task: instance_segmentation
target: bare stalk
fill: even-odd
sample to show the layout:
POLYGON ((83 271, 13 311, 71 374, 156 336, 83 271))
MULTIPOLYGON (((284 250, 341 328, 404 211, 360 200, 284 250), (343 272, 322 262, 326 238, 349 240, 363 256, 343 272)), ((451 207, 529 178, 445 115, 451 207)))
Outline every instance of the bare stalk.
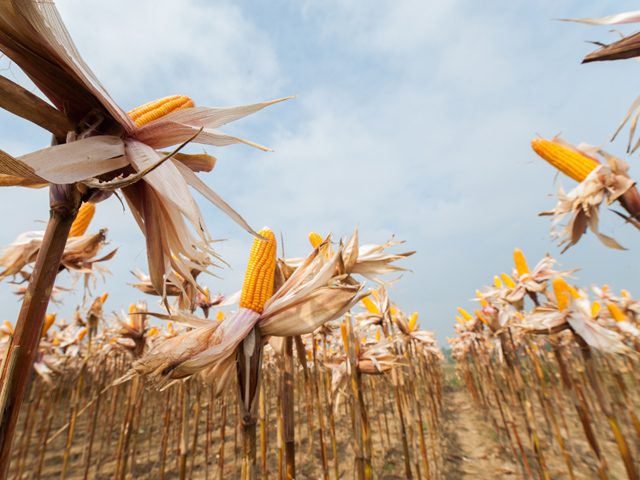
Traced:
POLYGON ((6 480, 10 463, 12 442, 34 359, 37 352, 44 320, 51 293, 70 230, 81 203, 81 194, 74 185, 50 185, 50 217, 34 267, 17 322, 11 348, 18 346, 14 370, 8 375, 6 370, 2 374, 3 390, 7 391, 7 399, 0 421, 0 480, 6 480))

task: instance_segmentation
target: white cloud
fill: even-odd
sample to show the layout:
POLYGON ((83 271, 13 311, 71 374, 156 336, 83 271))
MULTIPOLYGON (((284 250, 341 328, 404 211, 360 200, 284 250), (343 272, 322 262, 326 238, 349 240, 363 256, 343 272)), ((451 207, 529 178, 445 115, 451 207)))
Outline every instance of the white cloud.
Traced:
POLYGON ((59 1, 58 7, 65 22, 86 61, 116 99, 123 99, 123 108, 128 109, 159 97, 178 93, 193 96, 197 104, 218 104, 222 106, 266 100, 277 91, 280 80, 280 69, 268 34, 247 19, 240 7, 232 2, 222 1, 183 1, 157 0, 88 2, 80 0, 59 1))

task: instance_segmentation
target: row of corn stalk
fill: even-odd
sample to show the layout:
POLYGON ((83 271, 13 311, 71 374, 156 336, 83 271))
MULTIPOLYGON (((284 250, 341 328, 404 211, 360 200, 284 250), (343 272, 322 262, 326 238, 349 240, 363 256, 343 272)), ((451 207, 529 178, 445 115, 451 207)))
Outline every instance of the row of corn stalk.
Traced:
MULTIPOLYGON (((235 380, 221 393, 219 379, 212 379, 203 374, 174 382, 162 391, 147 387, 144 376, 125 383, 117 383, 135 360, 166 340, 179 337, 187 329, 168 323, 165 328, 150 325, 145 303, 130 306, 129 313, 105 319, 102 311, 106 296, 97 297, 87 315, 77 314, 71 323, 49 315, 14 445, 10 474, 15 478, 113 477, 188 478, 236 478, 243 464, 242 399, 235 380), (97 324, 89 327, 91 317, 97 324)), ((275 341, 265 344, 258 412, 257 474, 263 478, 292 478, 300 471, 328 479, 347 474, 367 478, 394 466, 385 460, 394 450, 403 452, 402 473, 411 478, 435 478, 442 467, 439 426, 442 404, 440 355, 430 334, 417 328, 417 317, 407 318, 396 305, 388 301, 383 285, 361 305, 363 311, 347 316, 308 335, 294 337, 290 347, 275 341), (380 312, 385 308, 393 312, 388 318, 380 312)), ((6 345, 13 327, 5 323, 0 345, 6 345)))
POLYGON ((607 287, 590 287, 595 299, 590 300, 587 289, 569 285, 566 280, 575 271, 556 271, 553 258, 547 257, 530 270, 521 251, 514 251, 515 267, 512 274, 502 274, 494 278, 494 285, 476 293, 479 306, 472 315, 461 308, 455 338, 450 340, 457 363, 458 373, 476 404, 487 411, 506 448, 518 460, 523 476, 553 479, 558 467, 572 478, 590 472, 600 478, 619 478, 622 470, 631 479, 637 479, 640 459, 640 423, 636 414, 640 399, 638 363, 640 305, 625 289, 618 297, 607 287), (524 308, 529 302, 533 308, 524 308))

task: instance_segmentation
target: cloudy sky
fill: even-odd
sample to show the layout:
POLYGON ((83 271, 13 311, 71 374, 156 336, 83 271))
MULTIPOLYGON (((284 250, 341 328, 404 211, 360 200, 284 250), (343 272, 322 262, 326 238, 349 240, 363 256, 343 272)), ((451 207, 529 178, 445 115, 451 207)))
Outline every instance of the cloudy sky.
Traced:
MULTIPOLYGON (((558 18, 593 17, 637 9, 636 2, 555 1, 520 2, 455 0, 437 2, 354 0, 244 2, 192 0, 85 1, 59 0, 57 6, 83 57, 113 97, 126 110, 167 95, 187 94, 201 106, 233 106, 298 95, 222 129, 226 132, 271 147, 271 154, 243 145, 206 149, 219 159, 214 171, 201 177, 257 229, 267 225, 284 237, 286 256, 302 256, 309 252, 308 231, 349 235, 358 227, 361 243, 384 243, 393 236, 407 242, 394 251, 417 250, 416 254, 400 264, 413 271, 400 278, 390 296, 407 312, 418 311, 421 327, 436 331, 441 344, 452 334, 456 307, 475 308, 468 300, 497 274, 512 271, 512 250, 519 246, 533 265, 548 252, 568 268, 582 267, 577 284, 607 284, 640 296, 637 274, 640 269, 640 234, 610 212, 603 212, 602 232, 613 236, 630 251, 610 251, 589 234, 564 255, 548 237, 550 219, 536 215, 555 206, 556 172, 532 152, 529 141, 538 136, 550 138, 559 133, 573 143, 605 144, 637 95, 638 62, 632 60, 580 65, 581 59, 596 48, 585 41, 615 41, 618 36, 607 28, 554 21, 558 18)), ((100 205, 90 231, 108 227, 109 244, 120 248, 108 266, 114 274, 96 286, 95 293, 110 292, 106 311, 119 310, 143 296, 125 283, 136 281, 129 271, 137 267, 147 272, 144 240, 129 212, 114 197, 100 205)), ((212 291, 229 294, 240 289, 252 237, 197 196, 213 236, 226 240, 216 248, 230 266, 205 282, 212 291)), ((23 231, 43 229, 48 215, 48 192, 10 188, 2 191, 0 245, 6 245, 23 231)), ((0 111, 0 148, 15 156, 42 148, 50 142, 47 132, 0 111)), ((14 321, 20 306, 7 281, 0 286, 1 317, 14 321)), ((632 178, 639 159, 626 156, 624 135, 606 148, 630 163, 632 178)), ((34 90, 16 66, 4 61, 2 74, 34 90)), ((83 299, 75 294, 60 311, 65 316, 83 299)), ((573 180, 561 178, 564 187, 573 188, 573 180)))

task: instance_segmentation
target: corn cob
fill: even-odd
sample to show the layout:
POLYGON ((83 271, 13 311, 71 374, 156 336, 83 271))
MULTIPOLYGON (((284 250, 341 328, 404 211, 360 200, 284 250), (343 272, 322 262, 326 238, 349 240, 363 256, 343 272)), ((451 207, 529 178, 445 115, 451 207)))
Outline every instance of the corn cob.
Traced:
POLYGON ((78 342, 81 342, 86 335, 87 333, 87 328, 85 327, 83 328, 82 328, 78 334, 78 342))
POLYGON ((216 317, 217 320, 220 321, 224 320, 224 316, 223 312, 219 310, 216 317))
POLYGON ((133 315, 137 310, 137 308, 135 304, 133 303, 131 303, 129 307, 129 322, 130 326, 135 327, 134 318, 133 320, 133 315))
POLYGON ((598 316, 601 306, 599 302, 595 301, 592 303, 591 310, 591 315, 594 319, 595 318, 598 316))
POLYGON ((373 314, 378 314, 380 313, 378 309, 369 297, 363 297, 362 301, 368 311, 373 314))
POLYGON ((562 278, 555 278, 552 283, 557 302, 559 312, 562 312, 566 310, 568 305, 568 297, 569 293, 574 298, 580 298, 580 296, 576 290, 572 287, 568 285, 566 281, 562 278))
POLYGON ((341 332, 342 336, 343 344, 345 348, 345 352, 348 353, 348 342, 347 327, 343 320, 341 324, 341 332))
POLYGON ((152 327, 147 333, 147 336, 152 336, 158 333, 158 331, 156 327, 152 327))
POLYGON ((462 324, 466 323, 458 316, 455 316, 455 317, 458 322, 458 323, 462 324))
POLYGON ((85 202, 81 206, 78 212, 78 214, 72 225, 70 234, 68 238, 82 236, 86 231, 94 215, 96 208, 94 204, 89 203, 85 202))
POLYGON ((476 290, 476 296, 479 300, 480 305, 483 307, 489 306, 488 305, 488 303, 484 298, 482 294, 479 290, 476 290))
POLYGON ((250 309, 258 313, 262 313, 266 301, 272 296, 274 280, 276 259, 276 241, 275 236, 270 229, 266 228, 259 232, 261 236, 266 237, 268 241, 261 240, 257 238, 254 240, 250 258, 245 277, 239 307, 250 309))
POLYGON ((194 107, 194 102, 188 97, 181 95, 174 95, 151 102, 127 112, 128 114, 134 121, 137 127, 141 127, 143 125, 174 111, 194 107))
POLYGON ((611 315, 614 319, 616 322, 627 321, 626 317, 625 316, 615 304, 609 302, 608 304, 607 302, 607 307, 611 315))
POLYGON ((523 253, 520 249, 516 248, 513 253, 516 269, 519 277, 522 277, 522 275, 529 274, 530 272, 523 253))
POLYGON ((310 232, 308 237, 311 244, 312 244, 313 248, 316 248, 322 243, 323 239, 318 234, 314 232, 310 232))
POLYGON ((408 325, 409 326, 409 330, 410 332, 413 331, 417 321, 418 315, 418 314, 416 311, 411 317, 411 318, 408 325))
POLYGON ((465 321, 473 320, 472 319, 473 317, 467 312, 463 309, 462 308, 458 308, 458 312, 461 314, 465 321))
POLYGON ((42 329, 41 338, 45 338, 46 334, 55 321, 56 317, 56 313, 50 313, 52 314, 47 314, 45 318, 45 322, 42 329))
POLYGON ((531 143, 532 147, 537 154, 560 171, 578 182, 582 182, 592 170, 599 166, 598 162, 591 158, 566 148, 554 142, 543 139, 534 139, 531 143))
POLYGON ((503 273, 502 272, 501 277, 506 287, 511 288, 515 288, 515 286, 516 286, 511 277, 510 277, 505 273, 503 273))
POLYGON ((494 286, 498 288, 500 288, 502 287, 502 283, 499 277, 497 276, 495 276, 494 279, 494 286))
POLYGON ((489 323, 487 319, 484 315, 481 310, 476 309, 474 312, 479 319, 489 328, 492 330, 489 323))

